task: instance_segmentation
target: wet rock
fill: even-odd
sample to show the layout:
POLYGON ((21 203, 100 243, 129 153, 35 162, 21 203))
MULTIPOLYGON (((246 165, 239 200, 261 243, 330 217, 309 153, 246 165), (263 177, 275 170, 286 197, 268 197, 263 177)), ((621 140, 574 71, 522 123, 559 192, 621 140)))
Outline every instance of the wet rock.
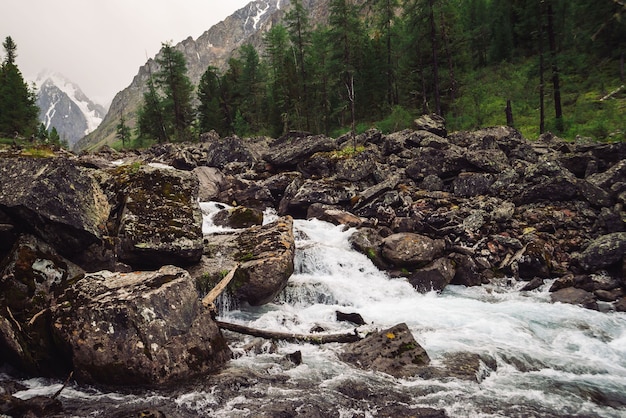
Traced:
POLYGON ((44 396, 36 396, 30 399, 24 400, 8 395, 0 395, 0 416, 7 416, 15 418, 31 418, 53 416, 58 416, 63 413, 63 407, 60 400, 44 396))
POLYGON ((623 258, 626 253, 626 232, 619 232, 605 235, 593 240, 579 256, 577 259, 580 265, 585 271, 592 272, 608 267, 622 261, 623 258))
POLYGON ((160 169, 142 165, 120 167, 113 172, 115 185, 124 197, 123 205, 120 209, 119 224, 117 235, 119 240, 117 252, 120 260, 136 268, 153 268, 168 264, 187 265, 198 261, 202 254, 202 215, 197 201, 198 185, 197 179, 192 173, 169 169, 160 169))
POLYGON ((614 307, 616 311, 621 312, 626 312, 626 297, 621 297, 621 298, 617 300, 614 304, 614 307))
POLYGON ((344 313, 340 311, 336 311, 336 317, 337 321, 342 322, 350 322, 356 325, 365 325, 365 322, 361 315, 357 313, 344 313))
POLYGON ((248 228, 257 225, 262 225, 263 221, 263 211, 256 209, 239 206, 234 208, 221 210, 214 216, 213 221, 215 225, 240 229, 241 228, 248 228))
POLYGON ((409 283, 420 293, 426 293, 432 291, 441 292, 452 280, 455 276, 456 271, 455 270, 454 263, 449 258, 439 258, 429 265, 412 273, 411 274, 408 279, 409 283))
POLYGON ((495 359, 488 355, 481 355, 473 353, 460 352, 454 353, 446 354, 442 361, 442 366, 437 367, 433 366, 429 366, 422 369, 419 374, 421 378, 432 379, 446 379, 453 378, 463 380, 473 381, 480 383, 493 372, 497 370, 497 363, 495 359))
POLYGON ((349 241, 352 247, 356 250, 365 255, 378 267, 384 269, 390 265, 383 259, 382 252, 382 248, 383 238, 375 228, 359 228, 355 233, 350 236, 349 241))
POLYGON ((569 288, 565 288, 552 293, 551 298, 553 302, 558 302, 579 305, 589 309, 598 310, 598 306, 595 297, 591 293, 581 289, 570 287, 569 288))
POLYGON ((415 376, 423 366, 428 364, 430 360, 425 350, 416 342, 406 324, 400 324, 391 328, 372 334, 360 341, 345 345, 340 357, 344 361, 366 370, 372 370, 382 372, 400 378, 415 376))
POLYGON ((50 374, 63 373, 65 364, 57 359, 58 352, 50 336, 48 321, 49 317, 48 309, 56 304, 58 299, 69 286, 84 276, 84 270, 62 257, 51 247, 36 237, 25 235, 18 240, 0 272, 0 352, 4 359, 9 359, 14 366, 32 373, 50 374))
POLYGON ((101 242, 106 232, 106 224, 111 209, 103 191, 87 169, 75 166, 74 162, 64 157, 41 158, 19 157, 1 157, 0 162, 0 210, 6 214, 19 229, 28 229, 56 248, 65 256, 72 256, 80 252, 91 244, 101 242))
POLYGON ((531 291, 537 289, 543 285, 544 283, 544 279, 538 277, 534 277, 536 278, 531 279, 525 286, 520 289, 522 291, 531 291))
POLYGON ((246 302, 253 306, 260 305, 270 302, 283 290, 294 270, 295 243, 293 232, 293 219, 288 216, 263 226, 255 226, 244 231, 236 237, 237 253, 233 256, 240 265, 234 278, 228 286, 229 291, 236 300, 246 302))
POLYGON ((61 343, 73 365, 74 377, 81 381, 116 385, 155 384, 164 384, 219 370, 230 357, 230 351, 217 326, 210 318, 209 312, 200 303, 193 281, 186 271, 173 266, 165 266, 154 272, 137 272, 128 274, 104 272, 88 275, 74 284, 60 300, 52 315, 54 338, 61 343))
POLYGON ((398 233, 384 238, 382 242, 382 254, 384 259, 395 266, 402 267, 420 267, 429 263, 442 254, 445 246, 443 240, 434 240, 426 236, 412 233, 398 233))
POLYGON ((475 262, 473 258, 465 254, 453 253, 448 257, 454 262, 455 268, 455 272, 454 276, 450 282, 451 284, 469 286, 478 286, 484 283, 481 273, 481 267, 475 262))

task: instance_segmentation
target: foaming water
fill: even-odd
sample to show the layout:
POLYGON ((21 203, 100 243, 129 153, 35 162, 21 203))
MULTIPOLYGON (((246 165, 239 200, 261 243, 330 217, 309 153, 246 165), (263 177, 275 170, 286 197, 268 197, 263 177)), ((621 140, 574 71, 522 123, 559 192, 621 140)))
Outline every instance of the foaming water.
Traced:
MULTIPOLYGON (((420 294, 404 279, 390 277, 376 268, 366 256, 352 250, 348 240, 353 230, 315 220, 296 220, 294 224, 296 240, 295 272, 286 288, 274 303, 259 307, 244 306, 221 314, 220 319, 266 330, 305 333, 320 327, 330 333, 353 332, 355 325, 336 321, 336 311, 360 313, 368 325, 357 328, 360 333, 406 323, 431 358, 434 366, 443 365, 448 354, 472 353, 493 361, 482 365, 476 380, 470 381, 450 377, 397 379, 382 373, 361 370, 340 361, 341 344, 313 345, 265 341, 257 351, 246 348, 255 340, 251 337, 227 334, 235 356, 225 374, 206 380, 201 386, 165 391, 125 394, 104 392, 76 386, 66 388, 61 395, 64 402, 82 405, 94 402, 101 406, 89 411, 94 416, 128 405, 155 405, 174 416, 256 417, 262 405, 279 405, 292 402, 300 408, 295 412, 300 416, 374 417, 396 405, 444 409, 450 417, 626 417, 626 313, 602 313, 567 304, 551 304, 548 290, 550 283, 535 291, 522 292, 518 283, 509 280, 478 287, 449 286, 443 293, 420 294), (342 393, 346 387, 354 387, 368 395, 356 401, 342 393), (302 364, 285 364, 285 355, 297 351, 302 354, 302 364), (317 407, 316 413, 307 412, 307 405, 317 407)), ((60 387, 60 383, 34 379, 26 382, 29 389, 17 394, 22 398, 55 393, 60 387)), ((204 233, 223 233, 223 229, 215 228, 209 217, 222 207, 209 203, 201 204, 205 217, 204 233)), ((265 224, 277 218, 275 212, 266 211, 265 224)))
MULTIPOLYGON (((416 404, 445 408, 450 415, 503 416, 558 416, 563 414, 578 416, 624 416, 626 403, 626 314, 597 312, 572 305, 550 303, 548 284, 538 291, 520 292, 518 283, 507 283, 471 288, 450 285, 442 294, 418 294, 405 279, 393 279, 376 269, 367 257, 352 250, 348 241, 351 231, 316 220, 295 221, 297 242, 296 271, 276 303, 260 308, 249 308, 226 313, 224 318, 262 329, 306 333, 318 325, 330 332, 350 331, 354 325, 335 321, 335 311, 360 313, 369 326, 381 329, 403 322, 408 325, 417 341, 424 347, 435 364, 451 353, 466 352, 489 356, 498 366, 479 383, 454 380, 440 381, 413 379, 400 381, 352 369, 337 360, 338 346, 320 347, 285 345, 285 350, 302 350, 306 363, 289 372, 293 379, 314 379, 323 386, 348 376, 394 384, 414 389, 421 395, 415 398, 416 404)), ((256 359, 247 357, 236 361, 251 367, 256 359)))

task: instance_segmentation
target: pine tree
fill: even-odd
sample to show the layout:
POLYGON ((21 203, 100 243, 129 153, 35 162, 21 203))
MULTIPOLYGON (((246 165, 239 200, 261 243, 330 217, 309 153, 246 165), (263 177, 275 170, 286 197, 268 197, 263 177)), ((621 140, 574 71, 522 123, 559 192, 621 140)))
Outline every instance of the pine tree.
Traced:
POLYGON ((17 134, 24 136, 28 136, 37 133, 39 108, 36 105, 36 93, 25 82, 20 71, 15 63, 17 47, 12 38, 8 35, 3 44, 6 55, 0 68, 0 133, 9 136, 17 134))
POLYGON ((148 89, 144 94, 143 103, 138 110, 137 125, 136 129, 137 133, 137 137, 140 147, 146 139, 156 139, 159 143, 168 142, 168 135, 166 127, 166 123, 162 99, 158 93, 151 73, 150 74, 147 85, 148 89))
POLYGON ((229 111, 225 102, 222 98, 221 79, 217 68, 210 65, 203 74, 199 83, 197 93, 199 104, 197 108, 198 122, 198 126, 201 132, 206 132, 214 130, 223 137, 229 133, 229 111))
POLYGON ((126 121, 124 116, 122 112, 120 112, 120 120, 116 128, 116 138, 122 141, 122 147, 125 148, 126 146, 126 141, 130 142, 131 132, 130 126, 126 125, 126 121))

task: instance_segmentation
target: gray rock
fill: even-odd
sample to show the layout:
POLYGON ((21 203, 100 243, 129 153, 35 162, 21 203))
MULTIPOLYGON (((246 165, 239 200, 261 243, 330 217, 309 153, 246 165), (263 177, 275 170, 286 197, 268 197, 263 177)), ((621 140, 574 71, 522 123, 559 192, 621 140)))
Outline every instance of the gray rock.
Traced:
POLYGON ((248 228, 257 225, 262 225, 264 216, 262 211, 257 209, 249 208, 240 206, 229 209, 220 210, 213 218, 214 225, 236 228, 248 228))
POLYGON ((382 254, 385 260, 398 267, 417 267, 424 266, 431 262, 442 254, 445 246, 443 240, 434 240, 426 236, 412 233, 397 233, 383 239, 382 248, 382 254))
POLYGON ((286 216, 264 226, 255 226, 244 231, 236 237, 237 249, 235 260, 241 263, 234 278, 229 285, 228 288, 232 295, 237 301, 246 302, 254 306, 265 304, 271 302, 283 290, 294 270, 295 242, 293 231, 293 218, 286 216))
POLYGON ((152 168, 148 166, 124 166, 113 171, 115 185, 125 198, 119 221, 117 236, 119 240, 117 252, 120 260, 137 268, 149 268, 158 267, 168 264, 187 265, 198 261, 202 254, 202 215, 197 201, 198 183, 196 176, 191 173, 177 170, 152 168))
POLYGON ((618 232, 605 235, 598 238, 591 242, 578 258, 578 260, 582 268, 589 272, 593 272, 605 268, 622 261, 623 258, 626 253, 626 232, 618 232))
POLYGON ((216 371, 230 359, 230 351, 216 324, 211 320, 209 312, 201 304, 192 279, 186 271, 173 266, 165 266, 156 272, 112 273, 105 271, 89 275, 75 283, 60 300, 52 315, 53 329, 56 340, 61 342, 74 368, 74 377, 80 381, 114 385, 159 384, 169 383, 216 371))
POLYGON ((337 147, 336 140, 322 135, 316 136, 294 137, 287 137, 274 141, 270 146, 269 152, 263 156, 264 160, 273 165, 279 167, 290 166, 294 167, 300 162, 318 152, 334 151, 337 147))
POLYGON ((423 115, 414 121, 414 124, 417 130, 424 130, 435 134, 444 138, 447 136, 447 130, 445 126, 445 120, 442 116, 435 114, 431 114, 427 115, 423 115))
POLYGON ((207 159, 206 164, 209 166, 221 169, 229 163, 235 162, 239 162, 251 164, 257 160, 245 143, 238 137, 234 136, 211 141, 207 150, 207 159))
POLYGON ((91 244, 101 242, 106 232, 106 224, 111 208, 104 193, 87 169, 75 166, 73 161, 64 157, 41 158, 27 157, 1 157, 0 162, 0 210, 7 214, 17 224, 26 226, 51 245, 55 247, 65 256, 75 255, 91 244))
POLYGON ((372 334, 360 341, 354 343, 346 344, 340 358, 344 361, 366 370, 372 370, 386 373, 398 378, 405 378, 415 376, 423 366, 427 365, 430 361, 427 353, 415 340, 407 326, 403 323, 382 331, 372 334))
POLYGON ((598 310, 598 306, 595 298, 593 294, 584 290, 572 287, 568 287, 555 292, 551 293, 551 300, 554 302, 558 302, 579 305, 589 309, 598 310))
POLYGON ((429 265, 412 273, 411 274, 408 279, 409 283, 420 293, 426 293, 432 291, 441 292, 452 280, 455 276, 456 271, 453 261, 447 258, 439 258, 429 265))
POLYGON ((223 173, 218 169, 214 167, 208 167, 202 166, 194 169, 193 172, 198 179, 199 184, 198 197, 199 201, 206 202, 216 200, 225 184, 225 179, 223 173))

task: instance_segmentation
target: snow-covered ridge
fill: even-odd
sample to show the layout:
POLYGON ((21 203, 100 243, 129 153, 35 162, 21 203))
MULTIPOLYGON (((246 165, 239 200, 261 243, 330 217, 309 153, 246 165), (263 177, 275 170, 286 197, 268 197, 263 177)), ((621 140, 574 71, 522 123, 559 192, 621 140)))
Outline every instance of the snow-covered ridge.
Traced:
MULTIPOLYGON (((98 106, 89 99, 76 83, 69 80, 61 74, 46 70, 39 74, 35 82, 39 91, 45 86, 55 86, 60 90, 67 95, 70 100, 76 105, 84 116, 87 124, 87 128, 84 133, 85 135, 91 132, 97 128, 103 120, 104 114, 98 107, 98 106)), ((45 109, 46 115, 51 115, 60 110, 51 108, 45 109)), ((42 121, 49 129, 50 120, 42 121)))

